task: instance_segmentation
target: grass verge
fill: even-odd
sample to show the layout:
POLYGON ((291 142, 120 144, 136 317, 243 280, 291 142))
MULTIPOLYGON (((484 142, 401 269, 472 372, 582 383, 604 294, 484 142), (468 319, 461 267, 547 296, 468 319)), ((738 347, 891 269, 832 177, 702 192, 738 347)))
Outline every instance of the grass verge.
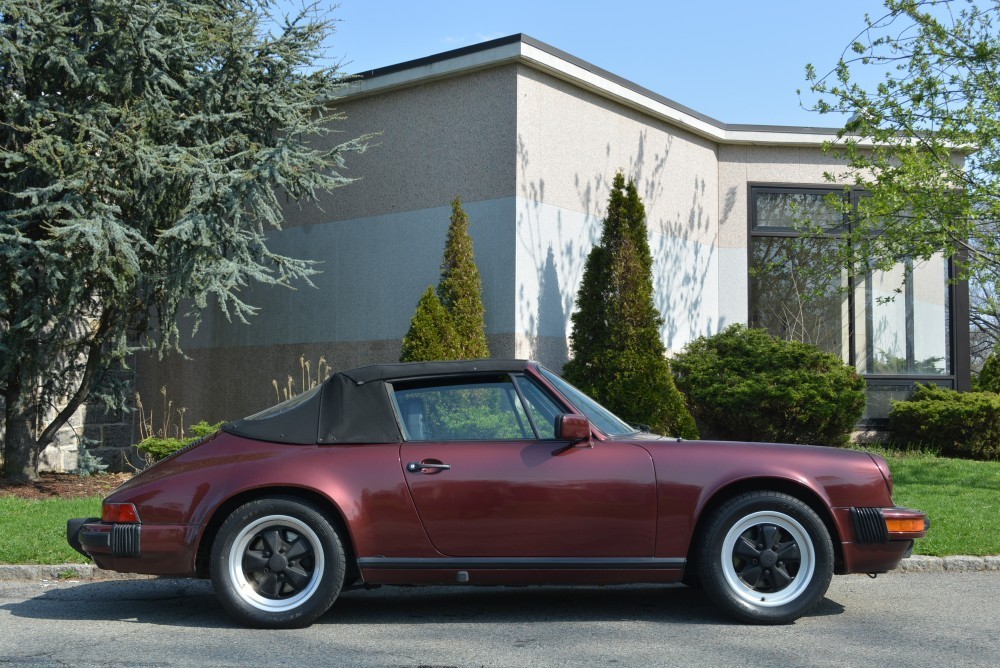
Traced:
POLYGON ((8 537, 0 543, 0 564, 44 564, 85 563, 89 561, 71 548, 66 541, 66 523, 69 518, 99 516, 101 511, 101 497, 97 496, 81 499, 56 499, 30 500, 0 495, 0 535, 8 537))
POLYGON ((914 553, 933 556, 962 555, 980 556, 1000 555, 1000 462, 988 462, 943 458, 930 454, 878 451, 888 461, 895 483, 894 501, 897 505, 917 508, 928 513, 931 519, 931 528, 926 538, 916 541, 914 553))
MULTIPOLYGON (((983 556, 1000 554, 1000 462, 985 462, 944 458, 924 453, 902 453, 877 449, 873 450, 887 459, 895 481, 894 501, 899 505, 921 509, 931 516, 932 526, 927 538, 917 541, 914 553, 933 556, 962 555, 983 556)), ((100 515, 101 498, 28 500, 0 495, 0 535, 14 537, 0 542, 0 564, 42 564, 83 563, 87 560, 70 548, 66 541, 66 519, 100 515)))

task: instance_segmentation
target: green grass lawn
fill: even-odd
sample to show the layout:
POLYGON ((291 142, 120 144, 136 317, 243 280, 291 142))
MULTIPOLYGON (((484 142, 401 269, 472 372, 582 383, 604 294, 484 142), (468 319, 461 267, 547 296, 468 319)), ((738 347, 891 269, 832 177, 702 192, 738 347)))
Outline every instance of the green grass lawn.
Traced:
POLYGON ((69 518, 99 516, 101 512, 101 497, 97 496, 84 499, 60 499, 28 500, 0 495, 0 534, 6 538, 0 542, 0 564, 45 564, 84 563, 89 561, 71 548, 66 541, 66 523, 69 518))
POLYGON ((928 513, 931 519, 931 528, 926 538, 915 542, 915 553, 936 556, 961 554, 979 556, 1000 555, 1000 462, 984 462, 943 458, 926 454, 894 454, 890 452, 880 452, 888 461, 895 483, 894 501, 897 505, 917 508, 928 513))
MULTIPOLYGON (((917 508, 928 512, 933 523, 927 538, 917 541, 915 549, 916 554, 939 556, 954 555, 1000 555, 1000 462, 981 462, 942 458, 927 454, 904 454, 878 450, 887 458, 895 480, 894 501, 899 505, 917 508)), ((65 532, 66 519, 100 515, 101 498, 29 500, 0 496, 0 535, 7 537, 0 544, 0 564, 56 564, 87 561, 67 545, 65 532)))

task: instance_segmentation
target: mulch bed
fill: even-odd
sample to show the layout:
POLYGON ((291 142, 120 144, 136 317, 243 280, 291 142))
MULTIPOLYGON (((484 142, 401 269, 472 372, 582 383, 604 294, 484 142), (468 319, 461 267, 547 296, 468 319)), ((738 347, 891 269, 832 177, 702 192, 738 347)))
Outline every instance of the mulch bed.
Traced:
POLYGON ((11 496, 26 499, 71 498, 84 498, 94 496, 105 496, 135 474, 131 473, 105 473, 82 478, 76 474, 58 473, 41 473, 38 481, 22 482, 13 482, 0 479, 0 496, 11 496))

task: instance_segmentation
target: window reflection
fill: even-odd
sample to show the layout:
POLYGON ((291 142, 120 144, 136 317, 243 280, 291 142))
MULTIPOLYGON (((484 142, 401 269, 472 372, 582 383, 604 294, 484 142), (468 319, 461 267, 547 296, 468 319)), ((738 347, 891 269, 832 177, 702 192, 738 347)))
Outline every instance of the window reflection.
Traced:
POLYGON ((950 261, 941 253, 925 261, 902 260, 890 270, 851 277, 831 264, 836 244, 840 244, 866 194, 838 189, 757 186, 751 188, 750 271, 749 325, 762 328, 780 338, 813 344, 855 366, 869 382, 866 421, 886 419, 892 399, 905 399, 912 391, 915 382, 934 382, 954 387, 951 318, 950 261), (839 198, 854 213, 848 217, 829 198, 839 198))
POLYGON ((939 254, 925 262, 903 261, 889 271, 875 272, 857 283, 855 290, 856 316, 856 349, 857 367, 865 373, 883 375, 947 375, 951 373, 950 338, 948 328, 950 317, 949 291, 947 284, 948 260, 939 254))
POLYGON ((778 338, 809 343, 846 360, 849 354, 848 338, 849 319, 847 275, 827 265, 831 245, 838 242, 833 239, 800 240, 794 237, 754 237, 752 245, 750 325, 764 329, 778 338))

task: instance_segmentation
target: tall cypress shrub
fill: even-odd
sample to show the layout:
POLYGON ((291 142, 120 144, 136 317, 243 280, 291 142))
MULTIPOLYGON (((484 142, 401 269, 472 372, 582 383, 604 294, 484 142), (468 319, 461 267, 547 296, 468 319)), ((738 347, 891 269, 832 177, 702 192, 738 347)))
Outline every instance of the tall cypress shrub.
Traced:
POLYGON ((469 233, 469 220, 461 205, 461 197, 456 197, 452 204, 452 213, 441 266, 441 277, 436 294, 432 285, 425 292, 419 302, 408 332, 404 338, 400 362, 420 361, 472 359, 488 358, 490 354, 485 333, 484 308, 481 293, 481 280, 474 256, 473 242, 469 233))
POLYGON ((620 171, 614 178, 600 243, 589 253, 577 299, 577 310, 572 316, 572 346, 574 357, 563 367, 564 376, 627 421, 648 425, 656 432, 689 438, 698 437, 695 423, 674 383, 660 333, 663 320, 653 303, 652 258, 647 237, 645 209, 633 181, 626 182, 620 171))
POLYGON ((441 266, 441 278, 438 288, 438 296, 441 303, 451 316, 456 336, 457 359, 473 359, 486 358, 490 356, 485 330, 485 312, 482 300, 482 289, 480 275, 474 257, 473 241, 469 233, 469 220, 462 207, 461 198, 457 196, 452 203, 452 213, 441 266))

